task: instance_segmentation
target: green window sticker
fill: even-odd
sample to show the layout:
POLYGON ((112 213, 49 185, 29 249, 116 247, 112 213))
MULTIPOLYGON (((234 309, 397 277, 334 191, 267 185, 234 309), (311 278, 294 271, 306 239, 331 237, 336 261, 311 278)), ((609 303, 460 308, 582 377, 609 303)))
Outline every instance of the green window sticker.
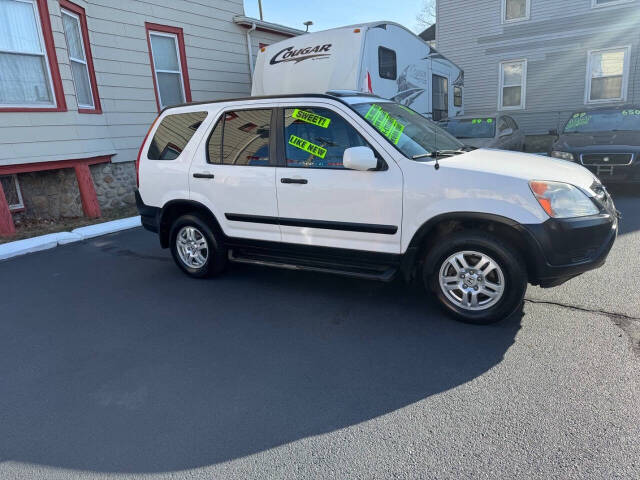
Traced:
POLYGON ((376 129, 396 145, 397 145, 405 127, 392 117, 379 106, 377 104, 373 104, 369 109, 365 117, 376 129))
POLYGON ((493 118, 487 118, 486 120, 480 119, 472 119, 472 125, 479 124, 483 124, 481 123, 485 122, 490 124, 494 122, 493 118))
POLYGON ((297 109, 293 110, 292 117, 298 120, 318 126, 322 128, 328 128, 330 124, 331 119, 318 115, 314 113, 303 110, 297 109))
POLYGON ((630 110, 623 110, 622 113, 623 116, 633 115, 640 116, 640 109, 632 109, 630 110))
POLYGON ((306 140, 296 136, 295 135, 291 135, 288 142, 291 145, 302 150, 322 159, 326 157, 327 150, 306 140))
POLYGON ((590 124, 591 116, 586 116, 586 112, 582 114, 577 114, 572 117, 567 124, 565 128, 570 129, 590 124))

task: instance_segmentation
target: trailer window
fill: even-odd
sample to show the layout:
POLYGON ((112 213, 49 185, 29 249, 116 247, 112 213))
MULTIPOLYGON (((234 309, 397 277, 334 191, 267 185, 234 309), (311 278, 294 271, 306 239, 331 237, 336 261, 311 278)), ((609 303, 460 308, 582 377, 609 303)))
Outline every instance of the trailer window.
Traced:
POLYGON ((462 97, 462 87, 458 86, 454 86, 454 106, 457 107, 462 107, 463 100, 462 97))
POLYGON ((396 53, 394 50, 388 49, 384 47, 379 47, 378 51, 379 69, 379 76, 384 79, 396 80, 397 76, 397 70, 396 53))

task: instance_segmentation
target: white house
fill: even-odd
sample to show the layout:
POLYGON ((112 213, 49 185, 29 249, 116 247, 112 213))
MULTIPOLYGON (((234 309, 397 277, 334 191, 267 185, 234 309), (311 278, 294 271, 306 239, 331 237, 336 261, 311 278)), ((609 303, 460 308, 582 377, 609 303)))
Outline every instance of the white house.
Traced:
POLYGON ((250 93, 253 56, 259 47, 302 33, 295 29, 245 17, 242 0, 212 0, 208 2, 184 0, 32 0, 0 0, 0 235, 10 235, 14 230, 12 215, 59 216, 101 216, 101 209, 116 207, 131 202, 135 179, 135 162, 140 144, 154 118, 163 107, 178 103, 244 96, 250 93))

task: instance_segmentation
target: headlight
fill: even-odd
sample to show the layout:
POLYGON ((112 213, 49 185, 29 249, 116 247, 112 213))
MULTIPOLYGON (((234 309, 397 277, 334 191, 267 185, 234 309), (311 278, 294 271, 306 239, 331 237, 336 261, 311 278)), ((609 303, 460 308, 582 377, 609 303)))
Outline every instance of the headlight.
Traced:
POLYGON ((599 210, 591 199, 577 187, 566 183, 542 181, 532 181, 528 183, 534 195, 541 206, 550 217, 557 218, 565 218, 578 217, 598 214, 599 210))
POLYGON ((575 158, 573 154, 569 152, 557 151, 552 151, 551 154, 552 157, 556 158, 570 161, 574 161, 575 158))

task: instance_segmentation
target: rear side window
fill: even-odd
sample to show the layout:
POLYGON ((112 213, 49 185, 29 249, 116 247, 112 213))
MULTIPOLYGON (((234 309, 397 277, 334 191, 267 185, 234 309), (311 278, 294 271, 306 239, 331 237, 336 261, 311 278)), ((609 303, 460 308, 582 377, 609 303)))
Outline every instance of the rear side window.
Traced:
POLYGON ((156 131, 151 143, 146 157, 151 160, 173 160, 177 158, 198 129, 207 116, 207 112, 191 112, 189 113, 167 115, 161 122, 156 131))
POLYGON ((349 124, 338 114, 328 109, 311 107, 285 108, 284 115, 286 163, 288 167, 294 167, 343 169, 343 155, 346 148, 361 146, 369 146, 365 139, 349 124))
POLYGON ((239 110, 224 113, 217 123, 208 141, 208 162, 215 164, 240 165, 247 166, 270 166, 270 136, 272 109, 260 109, 258 110, 239 110))
POLYGON ((397 76, 397 72, 396 51, 383 47, 379 47, 378 51, 379 69, 379 76, 384 79, 396 80, 397 76))

